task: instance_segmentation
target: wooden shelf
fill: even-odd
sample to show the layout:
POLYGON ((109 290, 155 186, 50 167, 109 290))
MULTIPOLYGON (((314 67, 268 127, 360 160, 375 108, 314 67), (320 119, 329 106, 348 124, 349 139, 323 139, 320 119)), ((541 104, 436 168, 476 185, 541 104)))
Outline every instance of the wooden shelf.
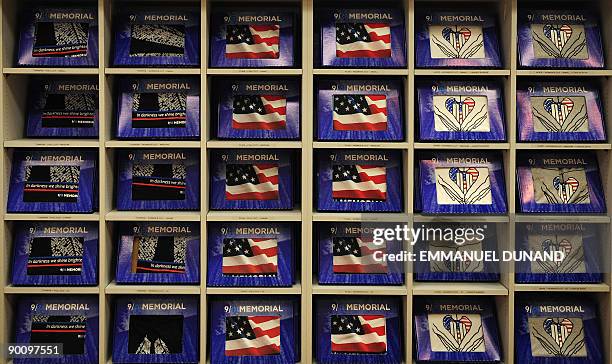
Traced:
POLYGON ((50 75, 48 74, 57 75, 99 75, 99 68, 46 68, 14 67, 9 67, 7 68, 3 68, 3 74, 21 74, 44 75, 50 75))
POLYGON ((355 148, 362 149, 409 149, 409 143, 405 142, 357 142, 335 141, 319 141, 317 142, 313 142, 313 147, 316 149, 324 149, 328 148, 337 149, 351 149, 355 148))
POLYGON ((200 75, 202 71, 200 68, 123 68, 115 67, 117 68, 110 67, 112 68, 105 68, 105 73, 108 75, 170 75, 200 75))
POLYGON ((517 214, 514 220, 518 223, 569 223, 567 222, 576 223, 603 223, 601 224, 610 223, 610 216, 600 215, 579 215, 561 214, 557 215, 541 214, 517 214))
POLYGON ((224 210, 214 211, 209 211, 207 215, 207 220, 210 221, 301 221, 302 217, 301 210, 297 209, 292 210, 284 210, 246 211, 228 211, 224 210))
POLYGON ((606 143, 593 144, 583 143, 516 143, 516 149, 523 150, 548 150, 552 149, 557 150, 566 150, 570 149, 575 150, 609 150, 612 148, 612 144, 606 143))
POLYGON ((107 148, 200 148, 202 142, 198 141, 189 141, 185 140, 181 141, 167 141, 149 140, 145 141, 125 140, 112 140, 104 142, 107 148))
POLYGON ((612 76, 612 70, 608 70, 570 69, 565 70, 561 69, 557 70, 551 69, 538 69, 540 70, 532 69, 520 69, 516 71, 517 76, 550 76, 577 77, 588 76, 593 77, 608 76, 606 77, 612 76))
POLYGON ((300 283, 296 283, 291 287, 206 287, 206 294, 219 295, 230 295, 235 294, 240 295, 263 294, 267 295, 278 294, 296 294, 298 295, 302 293, 302 288, 300 283))
POLYGON ((405 285, 399 286, 371 286, 357 285, 353 286, 341 285, 343 286, 335 285, 321 285, 313 281, 312 288, 313 294, 326 295, 363 295, 367 296, 374 295, 390 295, 401 296, 407 294, 407 289, 405 285))
POLYGON ((200 286, 176 285, 120 285, 113 281, 105 288, 105 294, 150 294, 154 295, 165 294, 178 294, 197 295, 201 293, 200 286))
POLYGON ((441 143, 418 142, 414 144, 414 149, 445 149, 449 150, 454 149, 468 149, 472 150, 477 149, 489 150, 487 149, 496 150, 506 150, 510 148, 510 143, 480 143, 474 142, 458 143, 454 142, 450 143, 441 143))
POLYGON ((4 293, 9 294, 97 294, 101 293, 99 287, 66 286, 56 287, 44 286, 46 287, 38 286, 30 286, 28 287, 7 285, 9 286, 4 287, 4 293))
POLYGON ((239 148, 277 148, 298 149, 302 148, 302 141, 276 141, 272 140, 266 141, 248 141, 226 140, 209 140, 206 144, 207 148, 216 149, 239 148))
POLYGON ((7 213, 3 216, 5 220, 20 221, 34 221, 38 220, 43 221, 98 221, 100 217, 99 213, 83 214, 72 214, 34 213, 7 213))
POLYGON ((477 282, 413 282, 413 295, 432 295, 436 296, 441 295, 477 295, 500 296, 508 295, 508 290, 505 286, 498 282, 477 282))
POLYGON ((272 76, 276 75, 280 76, 293 75, 302 75, 302 69, 278 68, 268 68, 264 69, 260 68, 247 68, 243 69, 235 68, 209 68, 206 73, 209 75, 229 75, 233 76, 258 75, 268 75, 272 76))
POLYGON ((200 211, 122 211, 114 210, 107 213, 105 217, 107 221, 178 221, 176 222, 185 221, 200 221, 200 211))
POLYGON ((514 291, 525 292, 610 292, 610 286, 604 283, 594 284, 563 283, 557 284, 543 284, 539 283, 531 284, 518 284, 518 283, 514 285, 514 291))
POLYGON ((316 69, 313 69, 313 75, 358 75, 381 76, 407 76, 410 72, 406 69, 387 69, 365 68, 320 68, 316 69))
POLYGON ((313 212, 312 215, 313 221, 340 222, 405 222, 409 222, 409 215, 405 213, 362 213, 340 212, 313 212))
POLYGON ((509 217, 506 215, 431 215, 415 214, 414 219, 415 222, 465 222, 488 223, 505 223, 509 222, 509 217))
POLYGON ((22 139, 8 140, 4 141, 4 147, 11 148, 41 148, 45 147, 60 148, 98 148, 100 144, 97 139, 27 139, 22 139))
POLYGON ((415 75, 420 76, 510 76, 510 70, 504 69, 415 69, 415 75))

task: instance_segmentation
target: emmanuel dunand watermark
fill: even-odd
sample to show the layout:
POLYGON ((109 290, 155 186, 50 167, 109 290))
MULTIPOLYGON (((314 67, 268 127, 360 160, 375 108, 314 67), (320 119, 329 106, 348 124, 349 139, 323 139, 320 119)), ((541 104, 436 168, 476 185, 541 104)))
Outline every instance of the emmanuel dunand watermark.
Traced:
POLYGON ((398 224, 394 226, 374 227, 370 228, 372 243, 376 246, 385 246, 396 243, 400 243, 404 246, 408 245, 411 249, 404 249, 391 253, 386 249, 375 250, 372 254, 372 258, 378 262, 453 262, 458 263, 465 262, 472 264, 479 262, 542 262, 546 264, 558 265, 566 260, 569 251, 562 246, 550 249, 534 250, 504 249, 497 244, 495 249, 488 249, 481 243, 490 237, 491 224, 484 224, 480 225, 471 223, 466 226, 459 224, 448 224, 448 226, 439 223, 432 226, 424 224, 412 227, 402 224, 398 224), (430 244, 422 249, 413 249, 420 244, 430 244), (431 242, 435 242, 433 245, 436 249, 431 249, 431 242))

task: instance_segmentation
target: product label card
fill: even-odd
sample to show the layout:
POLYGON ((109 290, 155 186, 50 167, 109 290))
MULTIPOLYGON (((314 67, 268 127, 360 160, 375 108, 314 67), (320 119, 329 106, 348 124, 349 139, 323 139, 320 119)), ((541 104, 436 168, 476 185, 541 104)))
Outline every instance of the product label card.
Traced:
POLYGON ((517 171, 522 212, 605 212, 605 202, 603 194, 597 161, 594 155, 589 153, 578 155, 548 155, 539 153, 531 156, 522 155, 518 162, 517 171))
POLYGON ((527 363, 544 363, 552 358, 560 358, 576 363, 602 362, 602 354, 598 347, 601 339, 596 307, 590 302, 564 298, 559 296, 557 300, 542 300, 523 298, 516 307, 516 314, 519 320, 516 329, 516 337, 518 348, 517 359, 527 363))
POLYGON ((257 9, 244 8, 238 11, 233 8, 225 8, 221 7, 213 11, 211 27, 211 49, 210 58, 212 67, 234 67, 238 68, 259 67, 294 67, 295 38, 294 19, 296 9, 282 7, 269 9, 265 12, 257 9))
POLYGON ((125 151, 119 155, 120 167, 119 171, 117 203, 119 209, 134 210, 147 210, 172 209, 193 210, 199 208, 199 156, 195 151, 187 149, 172 151, 151 150, 125 151))
POLYGON ((393 8, 371 9, 354 9, 320 8, 316 26, 318 31, 315 41, 315 49, 319 56, 318 60, 323 66, 342 67, 402 67, 406 65, 406 48, 404 18, 401 10, 393 8))
POLYGON ((285 209, 293 207, 293 178, 291 164, 292 156, 288 153, 278 150, 271 149, 264 152, 257 152, 253 150, 246 150, 222 153, 217 153, 213 156, 212 190, 212 207, 216 209, 220 208, 241 209, 285 209))
POLYGON ((41 6, 24 10, 17 58, 18 65, 69 67, 97 66, 98 59, 97 30, 97 13, 95 8, 57 8, 41 6))
POLYGON ((504 213, 506 209, 506 199, 502 164, 500 156, 488 153, 483 153, 472 155, 464 155, 443 153, 434 155, 423 155, 420 162, 420 185, 423 213, 504 213))
POLYGON ((343 362, 349 363, 371 361, 389 363, 401 361, 402 336, 400 330, 400 304, 398 300, 382 298, 375 300, 357 297, 353 299, 319 299, 316 304, 316 328, 317 336, 316 357, 318 362, 326 363, 343 362))
POLYGON ((197 362, 198 350, 198 309, 197 300, 191 296, 163 296, 155 298, 141 297, 132 298, 122 297, 116 301, 116 314, 114 330, 113 361, 121 363, 145 363, 158 360, 162 358, 176 362, 197 362))
POLYGON ((521 66, 543 68, 549 67, 556 68, 604 68, 604 62, 601 36, 598 22, 593 10, 587 5, 586 9, 574 10, 566 10, 556 9, 550 10, 524 8, 519 12, 518 37, 519 60, 521 66))
POLYGON ((284 299, 268 300, 228 300, 214 300, 211 305, 212 314, 211 327, 212 360, 221 363, 250 363, 254 364, 273 363, 292 363, 299 360, 298 342, 299 325, 296 302, 284 299))
POLYGON ((394 241, 384 241, 380 242, 376 240, 373 231, 378 228, 392 228, 396 225, 388 223, 322 223, 317 225, 319 249, 319 265, 318 276, 320 284, 349 284, 372 285, 379 284, 398 285, 404 283, 403 272, 403 262, 391 261, 382 258, 387 254, 391 255, 398 254, 402 249, 402 242, 394 241))
POLYGON ((93 151, 87 151, 76 153, 69 151, 31 151, 21 150, 14 153, 8 206, 8 210, 12 212, 72 212, 89 213, 93 212, 97 193, 97 184, 94 184, 95 168, 97 157, 93 151))
MULTIPOLYGON (((97 362, 99 349, 98 344, 99 327, 98 320, 98 303, 96 297, 89 296, 66 298, 47 296, 24 296, 17 302, 15 342, 24 345, 35 345, 62 344, 62 356, 61 361, 70 364, 78 364, 83 363, 92 364, 97 362)), ((46 360, 56 361, 60 359, 21 358, 12 359, 17 364, 34 364, 46 360)))
POLYGON ((548 253, 562 252, 564 255, 562 260, 554 262, 545 261, 517 262, 516 281, 521 283, 538 282, 600 282, 602 277, 600 257, 602 246, 603 234, 599 226, 594 224, 572 223, 565 224, 517 224, 517 247, 526 251, 548 253))
POLYGON ((501 85, 495 82, 469 81, 422 81, 417 86, 417 90, 419 105, 419 139, 427 141, 464 141, 468 140, 481 141, 504 141, 506 138, 501 85))
POLYGON ((417 67, 493 67, 498 68, 502 66, 495 21, 494 17, 488 13, 468 13, 461 11, 451 12, 447 10, 442 12, 420 12, 416 15, 418 32, 416 40, 417 67))
POLYGON ((353 140, 398 141, 403 140, 405 134, 403 121, 402 100, 402 82, 395 80, 384 80, 380 79, 364 80, 340 80, 322 79, 318 82, 317 113, 317 139, 322 140, 353 140))
POLYGON ((181 7, 171 10, 167 9, 145 8, 134 7, 130 9, 124 9, 116 16, 118 17, 114 43, 115 53, 113 60, 115 66, 156 66, 160 65, 171 66, 199 66, 199 49, 200 37, 199 30, 200 22, 198 10, 181 7))
POLYGON ((332 150, 328 152, 319 154, 318 174, 319 184, 318 210, 355 211, 401 211, 402 207, 401 164, 401 157, 397 152, 371 150, 370 152, 358 151, 351 152, 332 150))
POLYGON ((577 142, 588 141, 597 142, 606 140, 600 93, 598 87, 589 83, 581 82, 547 82, 545 83, 523 83, 518 86, 517 92, 519 137, 521 141, 568 141, 577 142))
POLYGON ((419 299, 415 308, 415 326, 417 342, 417 355, 420 361, 466 361, 470 360, 483 361, 500 361, 500 354, 499 337, 494 309, 488 300, 461 299, 453 300, 446 299, 434 300, 423 300, 419 299))

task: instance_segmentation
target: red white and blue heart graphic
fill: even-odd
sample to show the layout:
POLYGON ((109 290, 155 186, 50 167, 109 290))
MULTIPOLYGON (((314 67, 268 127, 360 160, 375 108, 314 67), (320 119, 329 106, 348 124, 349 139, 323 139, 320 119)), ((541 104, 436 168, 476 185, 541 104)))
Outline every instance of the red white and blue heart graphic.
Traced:
MULTIPOLYGON (((559 251, 563 252, 566 256, 570 254, 573 248, 571 243, 568 239, 563 239, 555 243, 552 239, 547 239, 542 242, 542 251, 551 253, 554 252, 559 251)), ((556 265, 559 266, 564 262, 563 261, 555 262, 556 265)))
POLYGON ((442 35, 445 40, 458 52, 462 49, 465 44, 467 43, 471 36, 471 32, 469 28, 463 27, 458 30, 456 26, 454 29, 450 27, 445 27, 442 31, 442 35))
POLYGON ((543 28, 543 32, 546 37, 552 42, 559 51, 563 51, 562 50, 572 36, 573 30, 570 25, 546 24, 543 28))
POLYGON ((557 192, 558 196, 563 203, 568 203, 577 190, 578 190, 579 184, 578 180, 574 177, 570 177, 564 180, 563 180, 561 176, 556 176, 553 180, 553 186, 557 192))
POLYGON ((479 172, 476 168, 472 167, 453 167, 449 169, 449 177, 462 192, 463 194, 467 193, 474 183, 475 183, 479 176, 479 172))
POLYGON ((445 102, 445 106, 448 112, 452 114, 456 121, 461 124, 466 120, 468 116, 474 109, 475 105, 475 101, 473 98, 469 97, 456 99, 455 97, 448 97, 445 102))
POLYGON ((565 318, 562 319, 558 318, 546 318, 543 323, 543 327, 546 333, 554 340, 557 345, 561 348, 573 330, 574 326, 572 320, 565 318))
POLYGON ((544 109, 548 112, 559 125, 559 127, 562 127, 569 114, 570 114, 574 107, 574 102, 569 98, 565 97, 565 98, 559 100, 559 98, 548 98, 544 100, 543 105, 544 109))
POLYGON ((457 343, 461 343, 470 331, 472 326, 472 321, 466 316, 461 316, 461 318, 455 318, 451 315, 447 315, 443 317, 443 326, 450 334, 454 338, 457 343))

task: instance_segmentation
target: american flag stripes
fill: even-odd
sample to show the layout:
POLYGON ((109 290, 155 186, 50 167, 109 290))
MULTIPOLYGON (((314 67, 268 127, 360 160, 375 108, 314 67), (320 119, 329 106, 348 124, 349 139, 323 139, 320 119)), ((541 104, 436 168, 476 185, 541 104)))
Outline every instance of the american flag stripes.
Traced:
POLYGON ((561 51, 570 38, 574 30, 568 25, 558 25, 546 24, 543 28, 543 32, 546 37, 550 39, 558 50, 561 51))
POLYGON ((252 356, 279 355, 281 350, 280 345, 280 326, 281 320, 280 316, 229 316, 225 318, 226 331, 225 338, 225 356, 252 356))
POLYGON ((371 239, 352 237, 334 237, 332 241, 333 255, 333 273, 343 273, 352 274, 359 273, 363 274, 382 273, 387 273, 387 266, 386 261, 377 261, 374 257, 374 253, 378 251, 382 253, 386 253, 386 245, 375 245, 371 239))
POLYGON ((335 95, 333 98, 333 126, 334 130, 349 131, 383 131, 387 129, 387 103, 385 95, 335 95))
POLYGON ((572 197, 579 187, 579 183, 577 179, 573 177, 569 177, 564 182, 560 176, 556 176, 553 180, 553 185, 557 192, 559 197, 563 203, 568 203, 572 197))
POLYGON ((457 319, 450 315, 446 315, 443 319, 443 324, 444 328, 448 331, 457 342, 461 343, 471 329, 472 325, 472 321, 466 316, 462 316, 461 318, 457 319))
POLYGON ((382 315, 331 315, 331 348, 332 352, 356 353, 383 353, 387 351, 386 328, 386 318, 382 315))
POLYGON ((336 23, 336 57, 341 58, 386 58, 391 57, 391 36, 389 24, 381 23, 336 23))
POLYGON ((237 59, 275 59, 279 58, 279 45, 280 27, 277 23, 270 25, 227 25, 226 42, 226 50, 225 54, 226 58, 237 59))
POLYGON ((278 266, 278 243, 277 239, 271 238, 232 238, 223 240, 223 249, 222 274, 276 274, 278 266))
POLYGON ((225 195, 227 200, 277 200, 279 197, 278 164, 228 164, 226 167, 226 191, 225 195))
POLYGON ((286 98, 283 96, 267 95, 236 95, 233 100, 232 129, 255 130, 274 130, 286 128, 286 98))
POLYGON ((332 195, 333 199, 350 200, 386 200, 387 195, 386 170, 386 166, 364 165, 334 165, 332 169, 332 195))
POLYGON ((545 330, 555 341, 560 348, 563 346, 566 340, 573 330, 574 325, 572 321, 566 318, 562 319, 555 319, 549 318, 544 321, 543 326, 545 330))
POLYGON ((453 167, 449 169, 449 176, 452 181, 458 186, 463 193, 467 192, 477 180, 479 176, 479 172, 477 168, 471 167, 466 168, 460 167, 453 167))
POLYGON ((558 97, 556 101, 552 98, 547 98, 543 103, 544 108, 555 120, 562 127, 565 121, 568 117, 572 110, 574 106, 574 102, 569 98, 566 97, 559 101, 558 97))

